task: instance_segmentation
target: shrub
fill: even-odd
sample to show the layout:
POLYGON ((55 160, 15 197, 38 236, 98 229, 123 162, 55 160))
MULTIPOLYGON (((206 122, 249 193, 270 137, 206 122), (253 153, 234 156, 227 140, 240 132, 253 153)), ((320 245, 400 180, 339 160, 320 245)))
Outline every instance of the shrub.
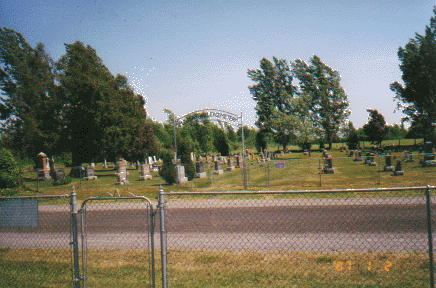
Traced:
POLYGON ((53 186, 61 186, 70 184, 72 180, 70 177, 67 176, 61 179, 57 182, 53 182, 53 186))
POLYGON ((170 151, 166 151, 163 155, 163 159, 162 157, 163 162, 162 171, 161 169, 160 175, 169 185, 174 184, 176 181, 176 173, 175 166, 172 162, 172 155, 170 151))
MULTIPOLYGON (((19 186, 20 180, 20 176, 21 172, 19 167, 12 154, 10 151, 4 148, 0 148, 0 189, 15 188, 19 186)), ((1 190, 0 195, 7 195, 5 194, 11 195, 11 190, 1 190)))

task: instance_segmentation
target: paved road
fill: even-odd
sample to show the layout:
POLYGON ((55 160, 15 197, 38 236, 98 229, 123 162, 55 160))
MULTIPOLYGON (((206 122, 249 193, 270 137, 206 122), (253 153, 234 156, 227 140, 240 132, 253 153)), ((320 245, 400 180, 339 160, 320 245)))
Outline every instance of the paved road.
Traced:
MULTIPOLYGON (((388 200, 367 202, 351 201, 344 203, 333 202, 305 205, 299 203, 294 206, 270 204, 262 206, 261 202, 246 202, 244 206, 238 201, 176 202, 168 202, 167 219, 168 249, 257 250, 347 251, 351 250, 368 251, 425 251, 427 244, 427 229, 425 205, 416 201, 399 201, 401 205, 389 203, 388 200)), ((123 205, 122 209, 104 209, 100 206, 88 206, 85 223, 88 248, 147 248, 149 243, 147 236, 149 214, 143 209, 123 205)), ((69 247, 69 208, 60 211, 54 206, 49 209, 40 206, 38 227, 24 227, 20 228, 0 227, 0 246, 29 247, 69 247)), ((156 221, 156 235, 155 242, 159 244, 159 221, 156 221)))

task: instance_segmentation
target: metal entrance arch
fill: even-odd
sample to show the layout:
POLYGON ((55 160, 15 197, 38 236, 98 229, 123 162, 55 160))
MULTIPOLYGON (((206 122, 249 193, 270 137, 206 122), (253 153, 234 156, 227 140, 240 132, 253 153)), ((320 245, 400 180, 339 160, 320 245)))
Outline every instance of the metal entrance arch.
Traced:
POLYGON ((100 266, 106 262, 111 275, 110 286, 123 286, 127 284, 139 287, 155 287, 154 238, 154 213, 151 201, 143 196, 121 196, 117 197, 91 197, 84 200, 79 211, 81 217, 82 273, 83 287, 94 287, 92 276, 94 263, 100 266), (134 271, 134 277, 124 274, 129 270, 134 271), (141 270, 145 265, 145 269, 138 274, 137 270, 141 270))
MULTIPOLYGON (((200 110, 194 111, 178 117, 173 113, 174 125, 174 131, 175 153, 175 165, 177 165, 177 152, 176 129, 176 120, 179 124, 183 124, 181 121, 189 116, 194 115, 198 115, 197 118, 205 117, 211 121, 219 121, 224 122, 231 125, 235 127, 241 127, 242 137, 242 145, 243 167, 243 181, 244 189, 247 189, 248 182, 247 173, 247 168, 245 150, 243 122, 243 115, 242 110, 240 116, 236 114, 222 110, 218 109, 202 109, 200 110)), ((177 171, 178 170, 176 166, 176 179, 178 179, 177 171)), ((177 191, 178 189, 178 181, 176 181, 177 185, 177 191)))

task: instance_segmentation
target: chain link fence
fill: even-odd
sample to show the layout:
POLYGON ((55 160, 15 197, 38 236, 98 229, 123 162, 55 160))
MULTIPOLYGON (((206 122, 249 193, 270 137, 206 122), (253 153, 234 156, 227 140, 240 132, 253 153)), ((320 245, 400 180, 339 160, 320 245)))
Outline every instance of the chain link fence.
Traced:
POLYGON ((71 222, 70 195, 62 195, 58 196, 16 197, 0 197, 0 287, 70 287, 73 272, 71 243, 72 236, 71 231, 71 222))
POLYGON ((79 210, 76 201, 76 196, 74 191, 71 195, 16 197, 0 197, 0 287, 155 287, 154 238, 154 211, 151 202, 145 197, 140 196, 98 197, 89 198, 83 201, 79 210))
POLYGON ((105 198, 93 198, 85 200, 82 204, 80 212, 81 216, 82 264, 83 270, 84 287, 154 287, 154 247, 153 238, 154 232, 152 220, 153 209, 148 199, 144 197, 107 197, 105 198))
POLYGON ((161 207, 165 207, 164 228, 166 239, 162 259, 167 258, 167 269, 163 275, 170 287, 373 287, 429 287, 434 275, 430 259, 432 255, 431 226, 435 224, 436 217, 428 218, 435 207, 435 199, 425 187, 407 188, 308 191, 250 192, 161 193, 161 207))

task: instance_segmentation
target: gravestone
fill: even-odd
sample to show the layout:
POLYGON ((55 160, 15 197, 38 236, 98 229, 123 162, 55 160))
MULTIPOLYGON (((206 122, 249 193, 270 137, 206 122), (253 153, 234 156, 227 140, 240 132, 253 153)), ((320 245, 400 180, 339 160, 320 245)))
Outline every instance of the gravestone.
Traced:
POLYGON ((52 176, 54 180, 54 182, 58 183, 61 180, 65 177, 65 173, 63 169, 61 168, 55 168, 54 173, 53 171, 52 176))
POLYGON ((153 164, 154 162, 153 163, 153 158, 150 156, 147 157, 148 163, 149 164, 153 164))
POLYGON ((141 181, 150 180, 152 179, 152 175, 150 173, 150 165, 148 164, 142 164, 144 165, 140 165, 140 173, 139 180, 141 181))
POLYGON ((155 154, 152 158, 154 163, 158 162, 156 161, 156 157, 155 154))
POLYGON ((233 171, 235 169, 234 165, 233 160, 230 156, 227 161, 227 171, 233 171))
POLYGON ((354 155, 355 151, 354 150, 350 150, 348 156, 350 157, 354 157, 355 153, 354 155))
POLYGON ((394 171, 394 167, 392 165, 392 156, 389 154, 385 156, 385 165, 384 170, 385 172, 390 171, 394 171))
POLYGON ((321 172, 321 173, 326 174, 333 174, 335 173, 335 169, 333 167, 333 159, 331 155, 326 154, 326 156, 327 157, 323 158, 324 163, 324 167, 321 172))
POLYGON ((364 160, 365 164, 369 164, 370 160, 369 158, 370 156, 370 152, 366 152, 365 157, 365 162, 364 160))
POLYGON ((95 168, 92 166, 87 166, 83 168, 82 173, 82 179, 88 181, 92 180, 96 180, 97 178, 97 176, 95 176, 95 168))
POLYGON ((405 151, 405 157, 404 161, 407 162, 414 162, 413 156, 413 152, 411 151, 405 151))
POLYGON ((129 183, 129 182, 127 178, 128 174, 127 167, 127 161, 122 158, 121 157, 117 163, 117 173, 114 174, 118 177, 117 178, 118 182, 115 184, 119 185, 123 185, 129 183))
POLYGON ((402 176, 404 175, 404 171, 402 169, 402 162, 401 160, 397 160, 396 167, 395 165, 395 170, 393 175, 396 176, 402 176))
POLYGON ((353 161, 362 161, 361 151, 360 150, 356 150, 358 151, 355 151, 354 155, 355 155, 353 159, 353 161))
POLYGON ((369 166, 376 166, 377 164, 375 161, 375 155, 374 153, 370 153, 368 160, 369 160, 368 163, 369 166))
POLYGON ((198 178, 203 178, 207 177, 207 175, 205 171, 204 172, 204 167, 203 162, 198 161, 197 163, 196 161, 196 173, 195 177, 198 178))
POLYGON ((219 175, 223 174, 223 170, 221 169, 221 165, 219 161, 215 161, 215 169, 213 173, 219 175))
POLYGON ((184 183, 188 181, 188 179, 189 178, 185 177, 185 167, 182 165, 177 165, 177 183, 182 184, 180 183, 184 183))
POLYGON ((50 172, 49 160, 46 154, 42 152, 38 154, 37 159, 37 169, 38 173, 37 176, 37 180, 43 180, 43 181, 51 179, 50 172))
POLYGON ((435 150, 432 146, 432 142, 428 141, 424 144, 424 155, 423 160, 422 158, 420 162, 422 166, 423 167, 436 167, 435 154, 435 150))
POLYGON ((236 168, 241 168, 242 166, 242 157, 238 155, 237 157, 236 155, 236 168))
POLYGON ((105 158, 104 161, 103 168, 106 169, 108 168, 107 164, 107 160, 105 158))

